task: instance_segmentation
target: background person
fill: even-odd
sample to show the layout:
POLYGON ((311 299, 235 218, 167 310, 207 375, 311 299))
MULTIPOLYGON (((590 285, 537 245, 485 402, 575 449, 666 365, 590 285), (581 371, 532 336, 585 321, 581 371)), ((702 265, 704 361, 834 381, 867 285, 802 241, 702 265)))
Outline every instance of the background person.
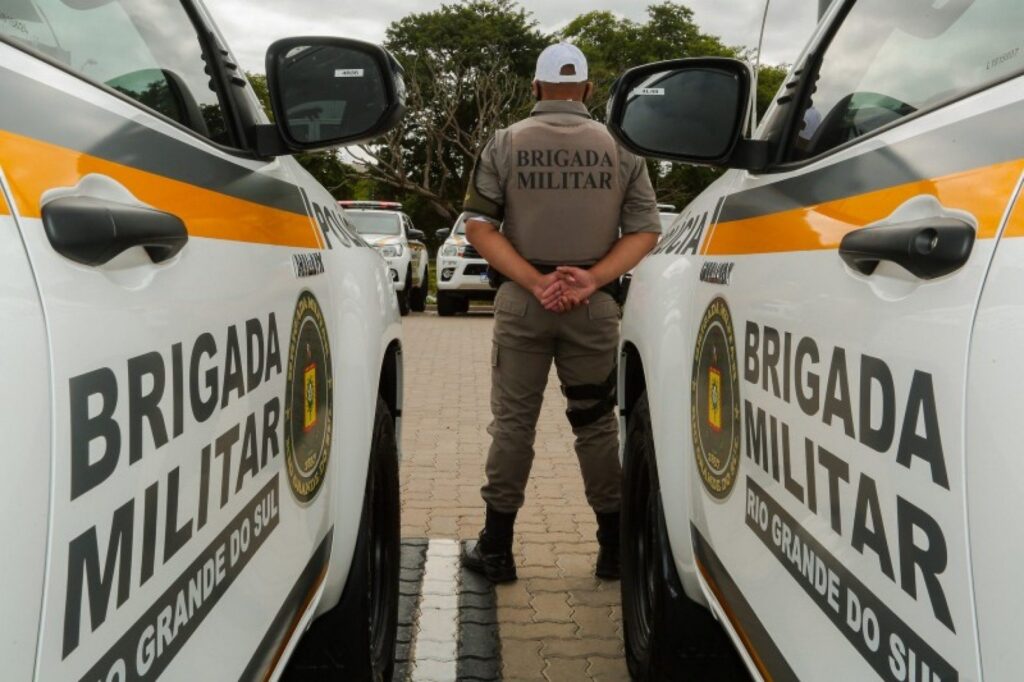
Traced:
POLYGON ((602 578, 618 578, 619 515, 621 470, 618 458, 618 423, 614 410, 620 309, 614 297, 620 277, 634 267, 656 244, 661 229, 655 196, 644 160, 620 147, 603 124, 593 121, 584 103, 592 92, 585 55, 572 44, 562 43, 545 48, 538 59, 533 89, 538 102, 528 118, 498 132, 484 149, 467 192, 467 237, 501 280, 496 297, 492 358, 491 443, 486 466, 487 482, 481 492, 487 508, 485 525, 477 541, 463 556, 464 565, 498 583, 517 578, 512 550, 513 530, 534 457, 536 425, 552 361, 563 387, 588 501, 597 516, 600 549, 595 573, 602 578))

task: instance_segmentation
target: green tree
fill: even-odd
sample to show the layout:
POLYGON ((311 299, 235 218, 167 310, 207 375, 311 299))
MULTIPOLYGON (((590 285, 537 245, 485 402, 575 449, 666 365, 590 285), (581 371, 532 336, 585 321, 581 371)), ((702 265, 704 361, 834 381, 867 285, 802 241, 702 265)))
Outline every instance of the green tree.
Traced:
POLYGON ((782 66, 761 65, 758 71, 757 93, 756 93, 758 120, 763 116, 779 90, 788 72, 788 67, 782 66))
MULTIPOLYGON (((739 50, 726 45, 717 37, 703 32, 695 22, 693 12, 689 7, 673 2, 663 2, 647 7, 647 20, 641 23, 603 11, 588 12, 571 21, 561 32, 561 37, 575 43, 587 55, 595 91, 589 104, 595 118, 603 120, 612 83, 627 69, 651 62, 699 56, 736 56, 739 50)), ((683 207, 721 174, 717 170, 686 165, 650 162, 649 169, 660 201, 683 207)))
POLYGON ((266 75, 250 72, 246 72, 247 78, 266 114, 272 122, 274 119, 274 115, 271 104, 267 80, 266 75))
POLYGON ((425 12, 411 14, 393 23, 388 29, 385 46, 393 52, 405 69, 409 110, 399 127, 380 141, 361 147, 361 154, 367 161, 367 174, 380 186, 389 187, 398 194, 417 225, 430 232, 438 227, 451 224, 461 208, 464 192, 477 154, 495 130, 526 114, 530 100, 529 85, 537 53, 552 40, 538 30, 534 19, 512 0, 468 0, 425 12))
POLYGON ((726 46, 718 37, 702 32, 693 19, 693 12, 687 6, 672 2, 664 2, 647 7, 647 22, 641 23, 617 16, 607 11, 588 12, 571 21, 561 32, 561 37, 574 43, 587 55, 590 69, 590 79, 595 83, 595 92, 589 106, 596 118, 603 119, 610 87, 616 78, 629 68, 651 62, 698 56, 736 56, 737 49, 726 46))
MULTIPOLYGON (((532 103, 530 86, 537 54, 558 38, 571 40, 587 54, 596 91, 589 105, 596 118, 603 120, 611 83, 628 68, 653 61, 701 56, 752 56, 748 49, 727 46, 717 37, 700 30, 689 7, 668 0, 648 7, 646 21, 632 21, 604 11, 587 12, 574 19, 555 37, 543 34, 533 19, 515 0, 462 0, 427 12, 413 13, 390 24, 385 44, 403 64, 408 91, 408 112, 400 125, 385 137, 351 151, 362 162, 357 168, 343 162, 344 155, 332 152, 299 155, 300 163, 339 198, 398 199, 420 228, 429 232, 451 223, 459 211, 476 156, 496 129, 525 116, 532 103)), ((683 206, 721 174, 718 170, 684 165, 650 162, 651 174, 661 200, 683 206)), ((764 66, 760 69, 757 94, 758 114, 762 115, 787 73, 783 67, 764 66)), ((249 80, 270 114, 266 78, 252 73, 249 80)))
MULTIPOLYGON (((703 32, 694 20, 693 10, 686 6, 675 2, 667 1, 647 7, 647 21, 637 22, 603 10, 582 14, 567 25, 559 35, 580 47, 588 57, 591 79, 595 85, 595 92, 589 106, 595 118, 603 120, 611 85, 625 71, 632 67, 651 62, 694 57, 716 56, 752 58, 756 54, 745 48, 729 46, 713 35, 703 32)), ((660 200, 681 207, 690 202, 722 173, 717 169, 687 165, 651 162, 650 171, 660 200)), ((763 66, 758 71, 757 104, 758 116, 763 114, 786 75, 785 67, 763 66)))

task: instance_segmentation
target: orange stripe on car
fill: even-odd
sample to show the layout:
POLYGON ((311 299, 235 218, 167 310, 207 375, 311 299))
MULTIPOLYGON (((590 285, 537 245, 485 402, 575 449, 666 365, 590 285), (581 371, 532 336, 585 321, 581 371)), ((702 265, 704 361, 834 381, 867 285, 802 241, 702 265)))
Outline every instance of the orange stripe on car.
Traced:
POLYGON ((263 677, 264 682, 268 682, 281 659, 288 644, 291 640, 300 621, 312 605, 314 597, 327 576, 327 566, 325 565, 321 570, 304 598, 300 607, 291 620, 286 631, 273 656, 270 664, 263 677))
POLYGON ((730 607, 721 589, 702 562, 696 558, 696 565, 733 627, 765 682, 771 682, 773 678, 770 672, 754 646, 752 640, 746 632, 737 616, 730 607))
POLYGON ((939 178, 913 182, 817 205, 751 218, 721 223, 714 227, 704 245, 702 254, 714 256, 793 252, 836 249, 847 233, 884 219, 910 199, 923 195, 933 195, 945 208, 967 211, 978 220, 978 238, 983 239, 995 238, 1005 212, 1007 197, 1011 196, 1024 168, 1024 159, 971 170, 939 178))
POLYGON ((1024 236, 1024 190, 1016 198, 1015 203, 1010 212, 1004 234, 1005 237, 1020 237, 1024 236))
POLYGON ((97 174, 109 177, 126 187, 140 201, 160 210, 170 212, 184 221, 190 236, 271 245, 318 249, 321 244, 308 216, 278 209, 226 195, 201 187, 105 160, 87 154, 0 130, 0 151, 13 201, 19 213, 28 218, 39 218, 41 214, 41 196, 50 189, 74 187, 85 175, 97 174))

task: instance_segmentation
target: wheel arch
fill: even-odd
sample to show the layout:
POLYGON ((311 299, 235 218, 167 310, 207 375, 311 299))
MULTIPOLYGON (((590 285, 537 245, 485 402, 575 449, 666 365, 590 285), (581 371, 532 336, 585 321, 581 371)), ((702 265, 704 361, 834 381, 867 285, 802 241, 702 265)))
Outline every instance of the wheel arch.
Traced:
MULTIPOLYGON (((691 506, 690 502, 689 471, 683 466, 669 462, 667 453, 676 451, 671 445, 676 441, 668 433, 674 426, 664 413, 666 391, 673 391, 671 380, 659 381, 657 371, 658 359, 642 352, 640 344, 628 338, 624 338, 620 352, 618 397, 620 414, 620 432, 626 434, 626 421, 642 395, 647 393, 654 444, 656 466, 662 489, 662 498, 669 549, 685 592, 689 598, 706 606, 707 600, 699 582, 692 543, 690 523, 691 506), (655 374, 647 373, 650 367, 655 374)), ((625 453, 625 437, 620 439, 620 461, 625 453)), ((684 423, 689 425, 689 418, 684 423)))
MULTIPOLYGON (((339 438, 331 483, 331 521, 334 535, 328 572, 322 594, 316 606, 317 617, 337 605, 347 583, 358 538, 358 529, 373 446, 373 425, 379 397, 388 408, 395 428, 396 440, 400 445, 400 419, 403 396, 403 371, 401 330, 396 313, 382 313, 384 301, 356 299, 358 306, 349 311, 350 316, 359 316, 366 321, 365 327, 351 334, 349 342, 353 348, 361 349, 361 353, 348 355, 348 380, 339 386, 338 426, 347 437, 339 438), (355 359, 360 355, 365 356, 365 363, 355 359)), ((381 299, 388 295, 393 296, 381 270, 377 272, 381 299)))
MULTIPOLYGON (((661 520, 654 520, 660 542, 669 554, 654 554, 660 579, 655 602, 659 605, 650 616, 661 635, 655 654, 648 647, 646 656, 635 656, 636 649, 630 646, 630 635, 640 631, 630 628, 630 603, 636 603, 636 594, 628 604, 627 592, 638 590, 645 580, 636 578, 647 574, 634 564, 631 583, 626 566, 627 549, 623 549, 623 633, 626 643, 626 656, 631 673, 645 679, 676 679, 683 670, 686 676, 704 677, 711 672, 724 674, 723 680, 744 679, 745 663, 734 650, 737 646, 717 622, 719 616, 711 608, 692 567, 693 557, 688 513, 682 514, 685 535, 673 537, 666 505, 682 498, 682 508, 688 510, 686 490, 667 493, 660 472, 666 457, 654 441, 654 475, 660 483, 660 503, 656 508, 661 520), (672 548, 680 547, 681 555, 672 548)), ((619 370, 619 402, 623 425, 622 433, 627 434, 625 423, 647 391, 647 377, 641 352, 636 345, 626 342, 621 348, 619 370)), ((632 465, 624 462, 623 499, 623 542, 638 538, 644 534, 630 531, 628 517, 635 516, 636 505, 626 505, 632 465)), ((658 409, 646 398, 653 439, 657 441, 654 414, 658 409)))
POLYGON ((646 389, 646 378, 644 372, 643 361, 637 348, 632 342, 625 342, 623 346, 620 355, 619 382, 620 389, 619 394, 619 406, 621 418, 624 422, 640 397, 646 389))
POLYGON ((402 355, 402 346, 400 340, 395 339, 386 347, 379 374, 378 393, 388 407, 395 425, 396 435, 400 441, 400 429, 402 413, 404 386, 404 365, 402 355))

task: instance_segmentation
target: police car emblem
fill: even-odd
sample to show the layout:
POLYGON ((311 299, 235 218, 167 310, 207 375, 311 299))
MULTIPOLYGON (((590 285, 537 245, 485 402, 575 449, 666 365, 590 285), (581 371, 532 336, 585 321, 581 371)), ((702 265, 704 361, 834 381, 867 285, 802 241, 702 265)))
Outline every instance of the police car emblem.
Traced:
POLYGON ((730 311, 724 299, 716 298, 710 303, 703 316, 698 332, 691 381, 691 430, 697 467, 706 490, 715 498, 722 499, 728 496, 736 481, 740 458, 741 434, 739 386, 734 333, 730 311))
POLYGON ((306 290, 299 297, 292 323, 287 372, 287 391, 285 399, 285 458, 289 482, 293 493, 300 502, 308 502, 316 495, 326 476, 332 436, 333 410, 333 379, 327 329, 322 310, 315 296, 306 290))

